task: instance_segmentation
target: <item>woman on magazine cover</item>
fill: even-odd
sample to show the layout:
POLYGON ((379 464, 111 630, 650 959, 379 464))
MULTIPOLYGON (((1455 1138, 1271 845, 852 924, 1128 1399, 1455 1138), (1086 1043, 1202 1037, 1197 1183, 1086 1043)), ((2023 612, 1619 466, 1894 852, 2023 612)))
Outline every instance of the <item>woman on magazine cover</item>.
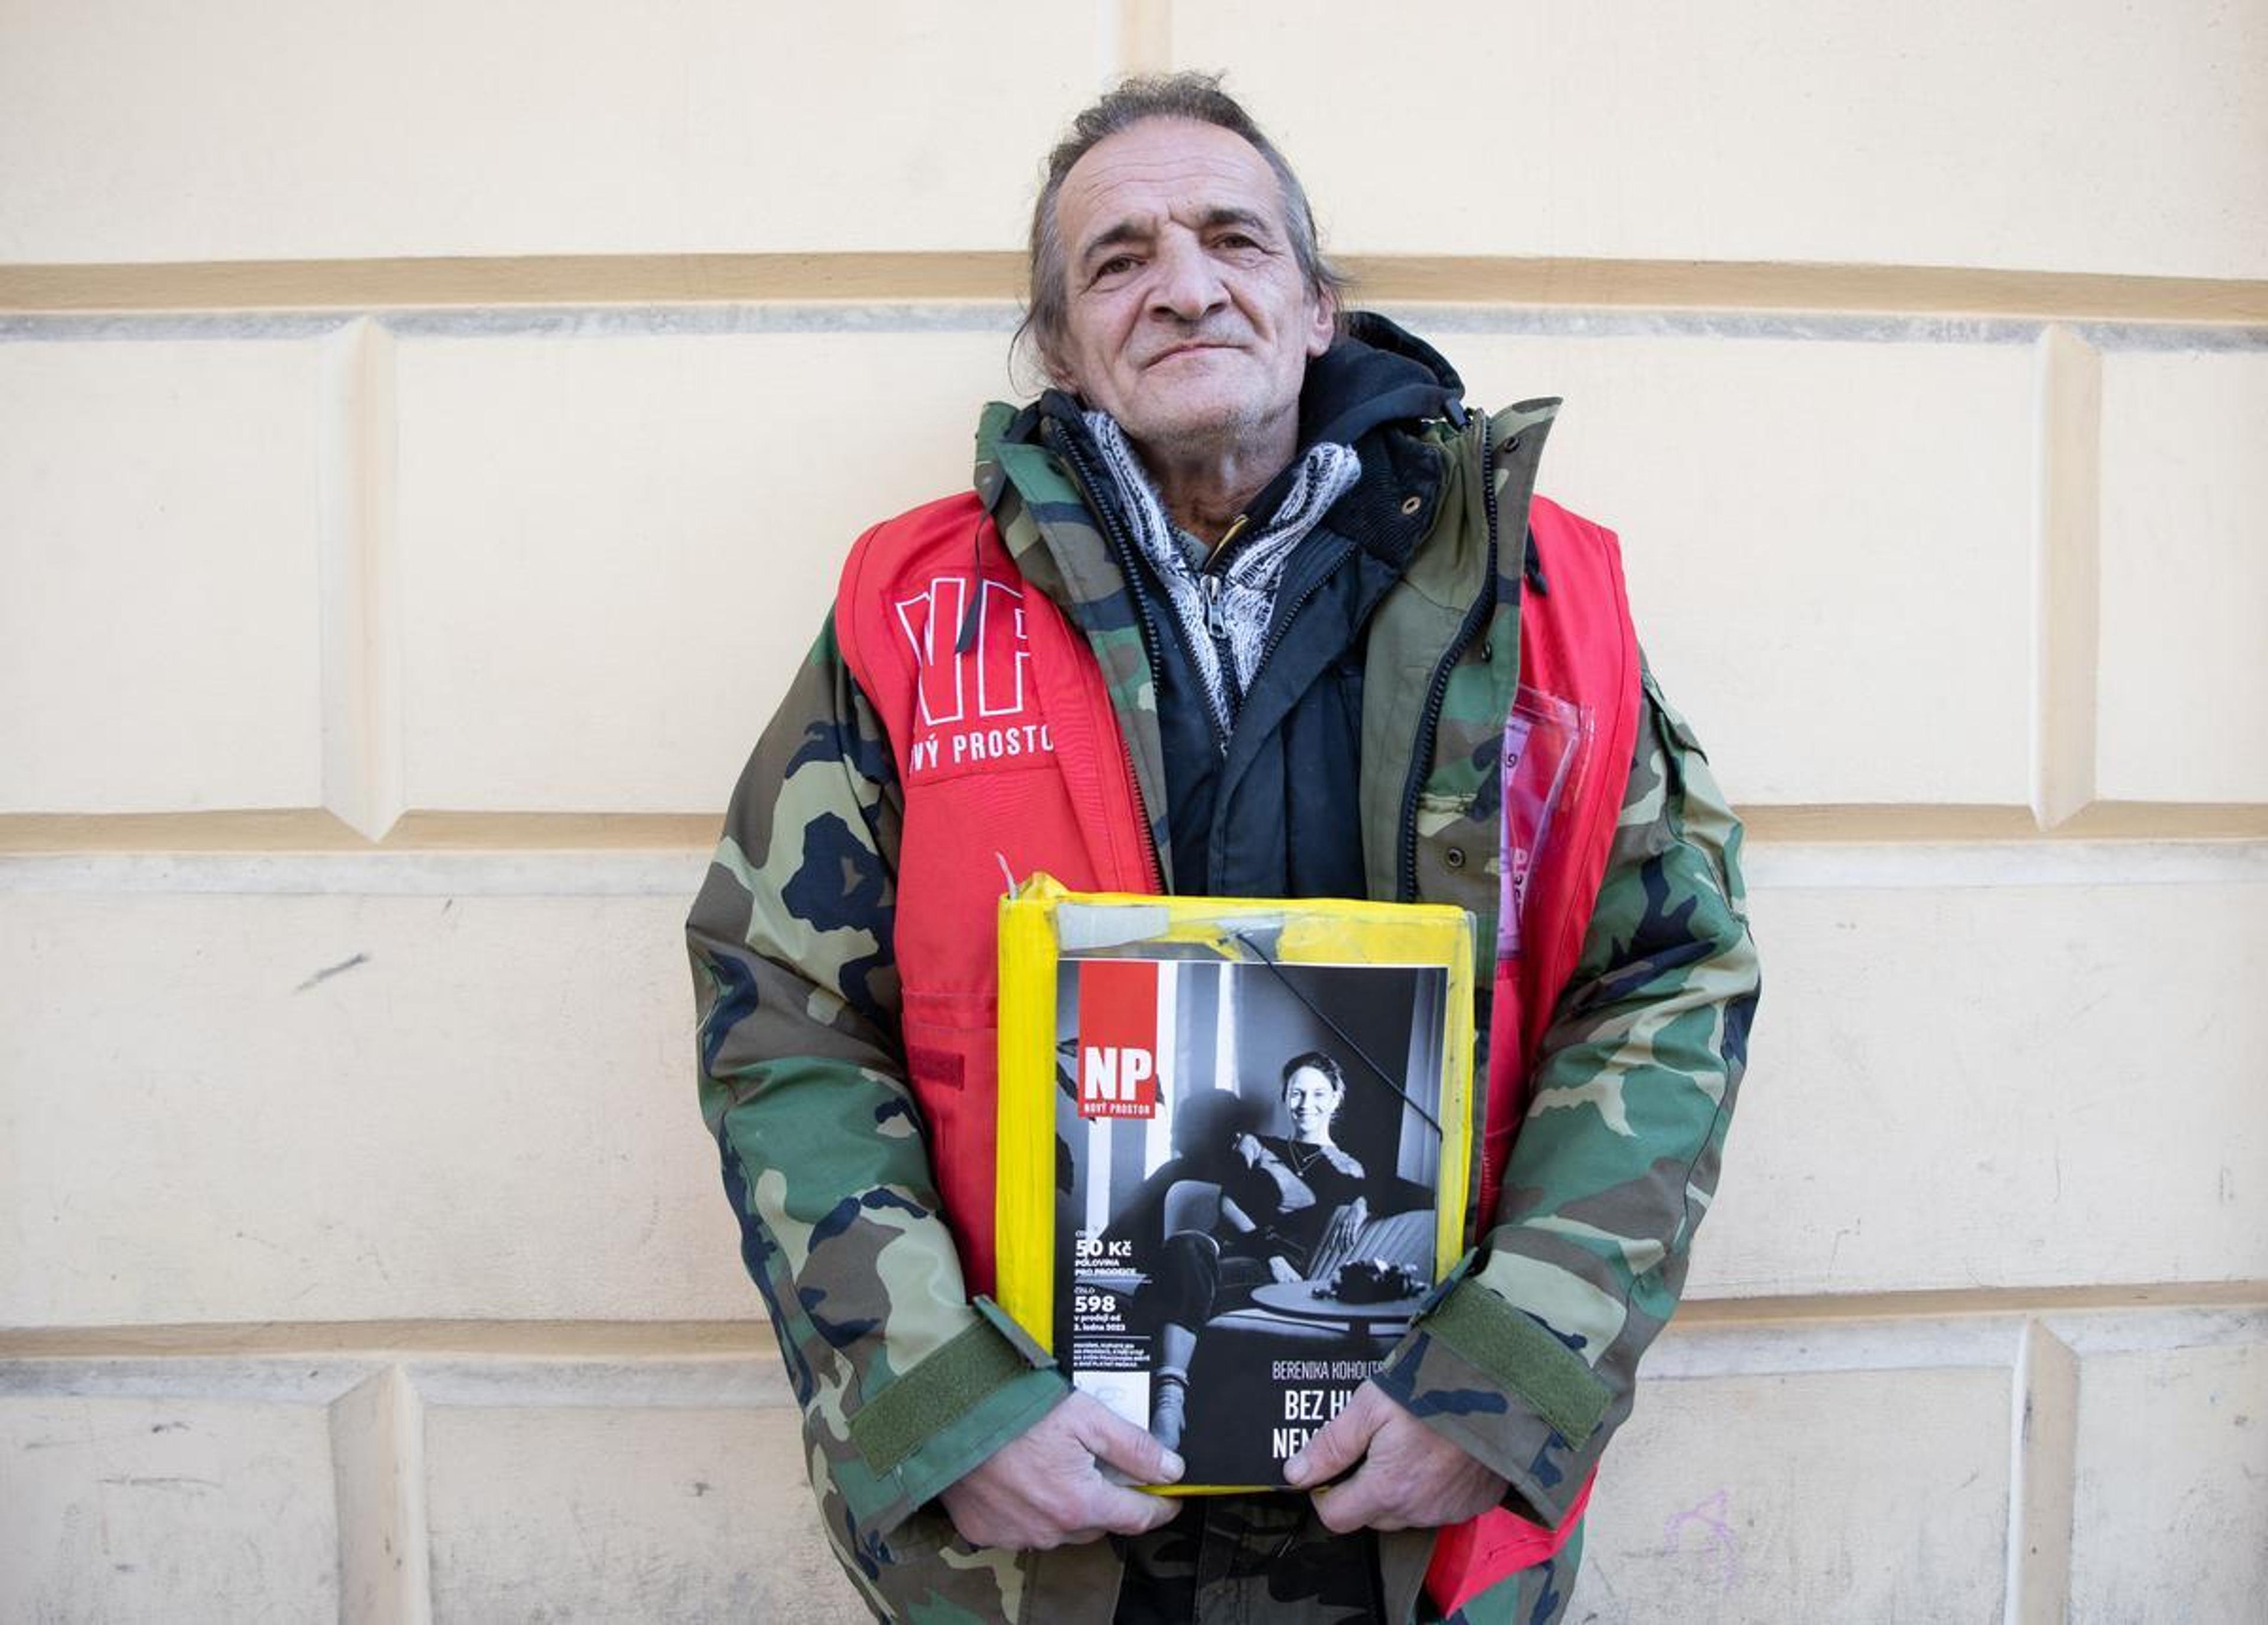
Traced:
POLYGON ((1362 1163, 1334 1142, 1334 1124, 1346 1097, 1346 1082, 1338 1062, 1328 1055, 1311 1050, 1292 1057, 1282 1069, 1281 1099, 1292 1132, 1289 1139, 1238 1129, 1213 1161, 1219 1167, 1217 1208, 1212 1188, 1183 1175, 1164 1192, 1161 1224, 1167 1234, 1153 1276, 1152 1292, 1162 1322, 1158 1336, 1150 1432, 1169 1449, 1178 1447, 1187 1417, 1189 1372, 1199 1334, 1227 1290, 1241 1291, 1272 1280, 1289 1283, 1307 1278, 1313 1262, 1337 1234, 1359 1230, 1366 1216, 1363 1193, 1368 1177, 1362 1163))

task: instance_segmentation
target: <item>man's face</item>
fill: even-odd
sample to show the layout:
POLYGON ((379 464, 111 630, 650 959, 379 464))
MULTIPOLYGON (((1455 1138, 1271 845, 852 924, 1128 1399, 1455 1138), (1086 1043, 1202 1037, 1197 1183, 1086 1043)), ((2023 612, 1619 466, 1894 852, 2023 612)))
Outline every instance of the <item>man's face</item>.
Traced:
POLYGON ((1168 454, 1263 449, 1291 437, 1307 364, 1330 344, 1333 309, 1313 294, 1293 254, 1277 176, 1259 153, 1234 133, 1207 123, 1162 118, 1145 121, 1097 143, 1069 171, 1057 199, 1057 224, 1067 261, 1067 331, 1051 361, 1060 381, 1114 417, 1137 445, 1168 454))

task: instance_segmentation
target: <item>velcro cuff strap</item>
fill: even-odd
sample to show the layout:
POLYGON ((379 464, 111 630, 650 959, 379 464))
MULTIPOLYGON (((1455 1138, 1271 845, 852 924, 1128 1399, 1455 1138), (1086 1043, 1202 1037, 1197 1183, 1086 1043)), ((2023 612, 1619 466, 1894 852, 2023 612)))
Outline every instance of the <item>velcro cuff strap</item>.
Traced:
POLYGON ((1026 1328, 989 1296, 978 1295, 972 1299, 972 1305, 978 1314, 1001 1334, 1031 1368, 1038 1370, 1056 1369, 1056 1359, 1026 1328))
POLYGON ((850 1438, 875 1473, 887 1474, 1012 1379, 1033 1369, 1021 1351, 990 1323, 980 1319, 891 1383, 848 1421, 850 1438))
POLYGON ((1477 1281, 1467 1281, 1447 1294, 1418 1327, 1515 1396, 1572 1445, 1580 1445, 1599 1425, 1609 1404, 1609 1392, 1579 1356, 1534 1320, 1477 1281))

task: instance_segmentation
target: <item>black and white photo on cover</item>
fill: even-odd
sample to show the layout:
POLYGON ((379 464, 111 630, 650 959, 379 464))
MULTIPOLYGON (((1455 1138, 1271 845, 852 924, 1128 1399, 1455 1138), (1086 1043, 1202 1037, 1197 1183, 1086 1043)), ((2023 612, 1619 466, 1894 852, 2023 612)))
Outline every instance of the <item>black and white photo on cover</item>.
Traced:
POLYGON ((1447 974, 1441 967, 1066 956, 1058 968, 1058 1357, 1071 1380, 1185 1455, 1188 1484, 1280 1482, 1280 1466, 1349 1396, 1406 1325, 1410 1298, 1432 1279, 1447 974))

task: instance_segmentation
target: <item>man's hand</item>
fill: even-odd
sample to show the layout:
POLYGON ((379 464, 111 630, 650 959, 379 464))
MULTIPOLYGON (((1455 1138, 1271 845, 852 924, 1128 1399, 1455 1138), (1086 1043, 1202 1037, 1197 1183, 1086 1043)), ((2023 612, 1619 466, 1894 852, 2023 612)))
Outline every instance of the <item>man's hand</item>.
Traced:
POLYGON ((1437 1526, 1463 1521, 1499 1504, 1508 1482, 1428 1427, 1366 1380, 1344 1409, 1285 1464, 1285 1481, 1294 1488, 1326 1482, 1359 1461, 1352 1476, 1313 1496, 1319 1519, 1336 1533, 1366 1526, 1381 1530, 1437 1526))
POLYGON ((1032 1427, 942 1492, 941 1499, 961 1538, 971 1544, 1022 1551, 1090 1541, 1107 1533, 1140 1534, 1171 1520, 1181 1510, 1177 1503, 1106 1480, 1097 1464, 1114 1467, 1137 1483, 1169 1483, 1181 1478, 1184 1464, 1144 1430, 1118 1417, 1091 1395, 1074 1392, 1032 1427))
POLYGON ((1284 1256, 1278 1254, 1270 1256, 1268 1261, 1274 1281, 1281 1284, 1296 1284, 1304 1279, 1300 1271, 1284 1256))

